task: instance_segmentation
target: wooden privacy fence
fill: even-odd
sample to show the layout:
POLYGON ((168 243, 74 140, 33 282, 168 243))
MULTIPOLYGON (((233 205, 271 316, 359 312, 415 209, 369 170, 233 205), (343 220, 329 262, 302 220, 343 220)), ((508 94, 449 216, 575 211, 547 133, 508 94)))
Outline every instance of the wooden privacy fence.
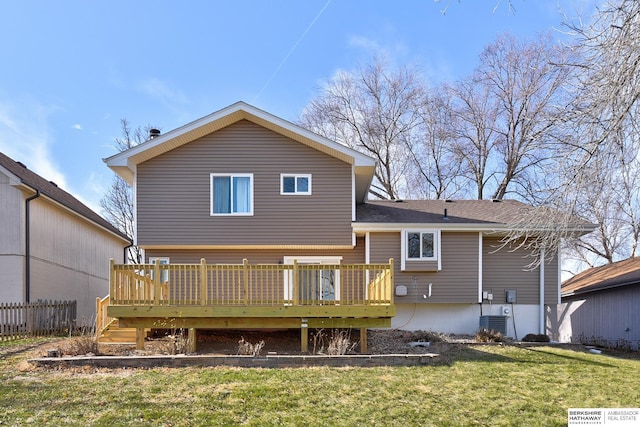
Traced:
POLYGON ((64 333, 69 333, 76 325, 77 301, 73 301, 41 301, 30 303, 0 303, 0 340, 4 341, 29 337, 58 335, 64 333))

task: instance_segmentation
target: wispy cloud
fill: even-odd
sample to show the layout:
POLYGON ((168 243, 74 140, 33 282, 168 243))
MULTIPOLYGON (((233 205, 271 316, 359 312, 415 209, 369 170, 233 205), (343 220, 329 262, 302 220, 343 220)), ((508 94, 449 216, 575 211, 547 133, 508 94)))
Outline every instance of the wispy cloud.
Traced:
POLYGON ((409 53, 409 48, 404 43, 397 41, 393 41, 393 37, 389 36, 384 42, 380 42, 379 40, 361 35, 351 35, 348 40, 348 46, 352 48, 358 49, 363 51, 370 56, 379 56, 384 57, 394 62, 401 62, 409 53))
POLYGON ((167 83, 157 78, 153 77, 140 83, 139 88, 145 94, 160 101, 164 105, 172 109, 178 109, 178 105, 183 105, 188 103, 187 97, 179 90, 173 88, 167 83))
POLYGON ((50 150, 50 146, 52 142, 49 132, 47 122, 48 118, 56 108, 45 106, 32 102, 19 106, 0 99, 0 150, 13 159, 24 163, 30 169, 48 180, 54 181, 61 187, 66 188, 67 182, 65 175, 60 171, 54 160, 50 150))
POLYGON ((83 128, 81 124, 74 124, 72 127, 73 129, 78 130, 83 130, 83 128))

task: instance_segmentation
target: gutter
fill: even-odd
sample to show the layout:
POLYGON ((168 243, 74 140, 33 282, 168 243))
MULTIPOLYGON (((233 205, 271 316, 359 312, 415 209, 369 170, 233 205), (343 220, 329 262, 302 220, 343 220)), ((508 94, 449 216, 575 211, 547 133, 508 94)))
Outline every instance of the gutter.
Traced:
POLYGON ((30 302, 30 206, 29 202, 41 196, 39 189, 36 189, 36 194, 32 196, 25 199, 25 302, 28 303, 30 302))

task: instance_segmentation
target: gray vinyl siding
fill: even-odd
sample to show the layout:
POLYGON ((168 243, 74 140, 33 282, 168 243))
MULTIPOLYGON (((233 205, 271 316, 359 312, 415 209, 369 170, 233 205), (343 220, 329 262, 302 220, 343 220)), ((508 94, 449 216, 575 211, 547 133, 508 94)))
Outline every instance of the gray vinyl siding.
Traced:
POLYGON ((638 308, 640 304, 640 283, 623 287, 564 298, 558 309, 558 319, 569 324, 564 327, 571 331, 571 341, 576 342, 638 350, 640 349, 640 312, 638 308))
POLYGON ((351 165, 247 121, 240 121, 219 131, 175 149, 139 165, 137 171, 137 195, 138 245, 150 245, 352 245, 351 223, 352 207, 352 172, 351 165), (254 216, 210 216, 210 177, 211 173, 252 173, 254 188, 254 216), (280 194, 280 173, 312 174, 312 196, 280 194))
POLYGON ((241 264, 243 259, 247 259, 250 264, 275 264, 282 263, 285 256, 343 256, 342 264, 362 264, 365 262, 364 247, 364 238, 358 238, 356 247, 352 250, 150 250, 146 251, 147 258, 146 261, 148 262, 149 257, 169 257, 172 264, 182 264, 199 263, 203 257, 208 264, 241 264))
MULTIPOLYGON (((519 249, 501 248, 500 238, 484 236, 483 241, 483 290, 492 292, 494 296, 493 304, 500 304, 506 302, 505 290, 516 290, 517 294, 516 304, 539 304, 539 294, 540 272, 539 268, 531 269, 526 266, 533 261, 527 251, 519 249)), ((545 304, 555 305, 558 301, 558 267, 557 256, 553 261, 545 263, 545 304)))
POLYGON ((390 232, 386 233, 370 233, 370 263, 384 262, 390 258, 394 258, 395 270, 395 286, 403 285, 407 287, 408 296, 396 297, 396 303, 477 303, 478 295, 478 233, 446 232, 441 233, 441 254, 442 271, 401 271, 401 232, 390 232), (433 284, 431 297, 424 298, 423 295, 428 295, 429 283, 433 284))

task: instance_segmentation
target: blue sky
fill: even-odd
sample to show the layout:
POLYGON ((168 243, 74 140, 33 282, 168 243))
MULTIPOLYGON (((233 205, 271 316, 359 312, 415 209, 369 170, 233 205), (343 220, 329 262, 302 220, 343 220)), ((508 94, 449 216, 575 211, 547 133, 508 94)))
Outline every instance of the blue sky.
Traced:
POLYGON ((166 132, 240 100, 294 122, 306 104, 317 95, 319 85, 340 70, 350 70, 371 60, 374 55, 385 55, 392 64, 417 64, 430 82, 453 81, 470 73, 477 64, 479 52, 499 34, 509 32, 526 38, 549 30, 558 41, 565 39, 561 22, 581 14, 586 18, 592 13, 594 0, 440 0, 368 1, 360 0, 178 1, 79 1, 19 0, 0 3, 0 151, 54 182, 99 212, 98 203, 112 181, 112 173, 101 160, 115 153, 112 140, 120 135, 120 118, 127 118, 133 126, 151 124, 166 132))

